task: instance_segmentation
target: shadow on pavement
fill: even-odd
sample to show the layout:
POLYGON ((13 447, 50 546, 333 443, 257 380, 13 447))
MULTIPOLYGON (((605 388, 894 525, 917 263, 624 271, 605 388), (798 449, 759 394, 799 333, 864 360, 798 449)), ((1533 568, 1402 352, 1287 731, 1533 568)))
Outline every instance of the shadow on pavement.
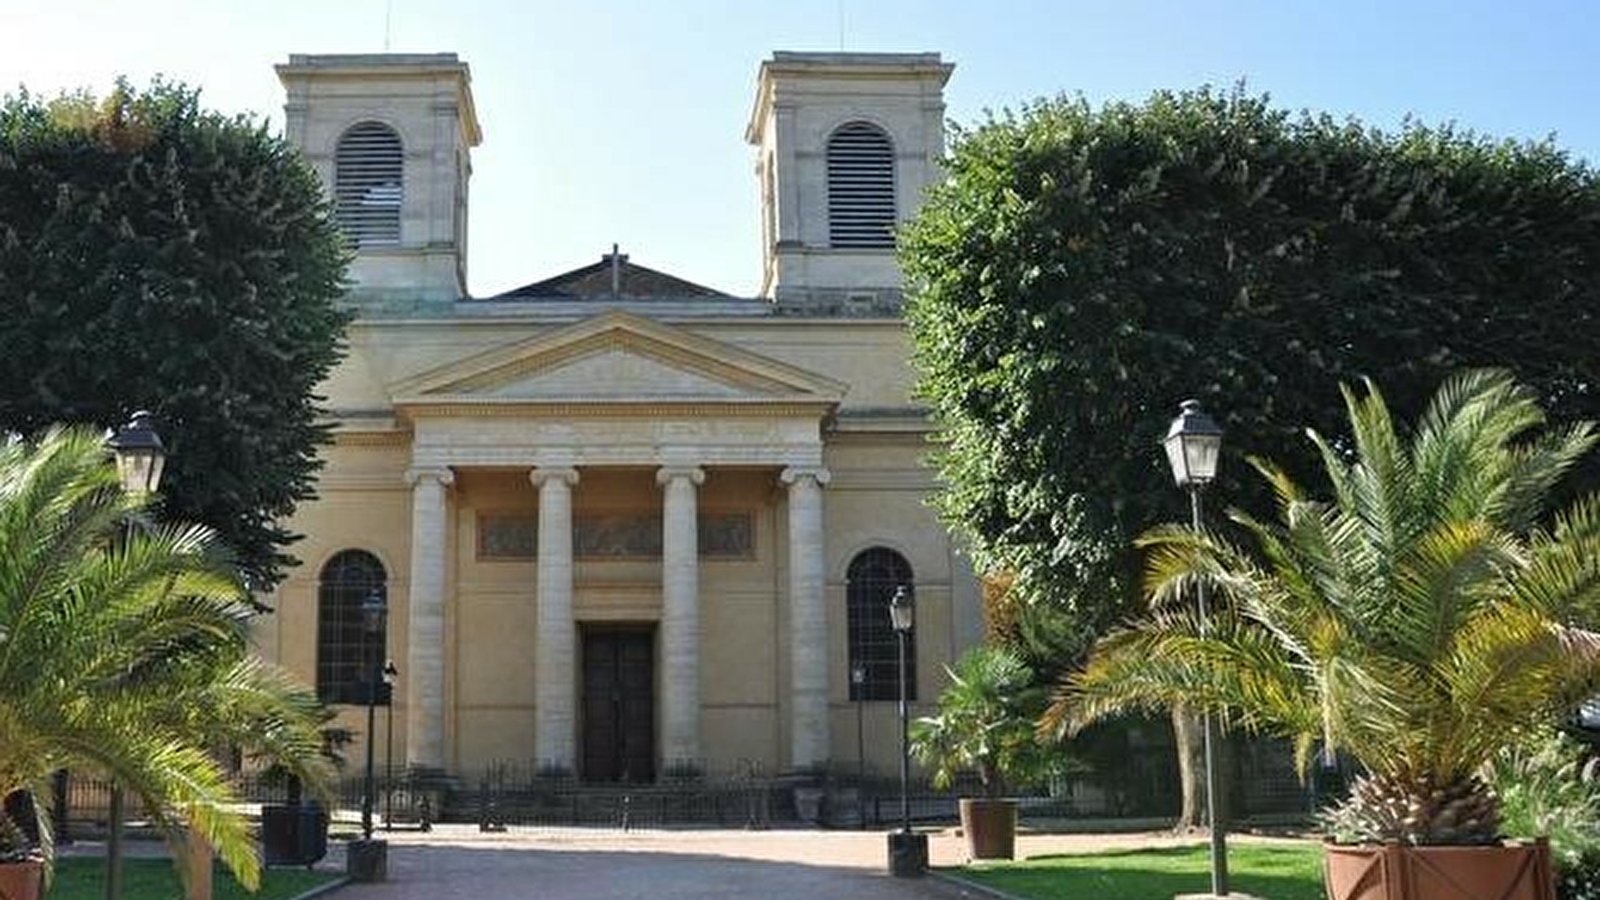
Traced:
POLYGON ((580 898, 598 900, 647 897, 656 900, 735 898, 761 900, 895 900, 976 897, 982 895, 931 878, 897 879, 853 865, 837 866, 810 862, 758 860, 654 848, 586 850, 527 845, 467 846, 459 844, 431 845, 410 842, 390 847, 389 882, 377 885, 353 885, 339 892, 340 897, 415 900, 439 898, 580 898))

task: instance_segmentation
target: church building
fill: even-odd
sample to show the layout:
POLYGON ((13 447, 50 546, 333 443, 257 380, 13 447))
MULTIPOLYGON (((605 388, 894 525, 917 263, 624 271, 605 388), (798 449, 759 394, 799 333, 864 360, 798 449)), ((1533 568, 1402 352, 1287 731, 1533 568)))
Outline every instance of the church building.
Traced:
POLYGON ((892 772, 898 758, 896 641, 887 606, 900 586, 916 599, 908 684, 916 715, 929 710, 946 678, 942 667, 983 636, 975 577, 927 501, 934 492, 928 411, 915 401, 892 229, 913 215, 925 188, 939 178, 944 129, 943 88, 954 67, 935 54, 777 53, 760 65, 746 137, 755 160, 763 251, 760 296, 732 296, 635 262, 614 247, 595 263, 486 298, 467 293, 467 221, 473 150, 483 139, 467 66, 453 54, 295 55, 276 69, 286 92, 287 136, 322 177, 355 252, 347 356, 322 389, 335 429, 317 491, 290 522, 301 563, 266 601, 256 637, 263 653, 314 685, 364 740, 361 714, 375 670, 392 660, 393 759, 416 771, 472 777, 489 765, 508 762, 597 782, 857 767, 892 772), (382 633, 367 632, 362 606, 376 596, 388 602, 382 633))

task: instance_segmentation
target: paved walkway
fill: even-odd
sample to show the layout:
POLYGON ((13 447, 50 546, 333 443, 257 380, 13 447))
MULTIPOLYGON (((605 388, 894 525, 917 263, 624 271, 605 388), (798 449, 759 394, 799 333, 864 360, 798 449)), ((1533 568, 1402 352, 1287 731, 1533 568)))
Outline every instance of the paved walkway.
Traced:
POLYGON ((450 898, 550 898, 686 900, 732 898, 767 900, 912 900, 916 898, 974 898, 980 895, 931 879, 894 879, 885 874, 885 838, 880 834, 803 831, 763 831, 646 830, 630 832, 539 828, 484 835, 471 828, 444 826, 428 834, 390 834, 389 882, 372 885, 351 885, 337 894, 339 900, 443 900, 450 898))
MULTIPOLYGON (((935 878, 895 879, 886 874, 886 840, 884 832, 797 830, 615 830, 563 828, 516 828, 500 834, 482 834, 475 826, 441 825, 431 832, 379 833, 389 841, 389 882, 348 886, 334 895, 337 900, 419 900, 548 898, 686 900, 741 898, 771 900, 978 900, 985 895, 935 878)), ((1018 858, 1056 853, 1201 843, 1204 836, 1174 836, 1170 831, 1121 834, 1019 834, 1018 858)), ((955 867, 966 862, 964 841, 952 830, 930 834, 930 860, 935 867, 955 867)), ((334 839, 318 870, 344 872, 344 842, 334 839)), ((164 854, 162 844, 132 840, 129 855, 164 854)), ((82 842, 62 851, 87 855, 104 852, 98 842, 82 842)), ((1263 841, 1271 838, 1235 835, 1229 841, 1263 841)))
MULTIPOLYGON (((764 900, 912 900, 916 898, 976 898, 982 895, 935 879, 893 879, 886 874, 886 840, 882 832, 682 830, 613 831, 537 828, 486 835, 471 827, 443 826, 428 834, 390 834, 390 880, 383 884, 350 886, 336 895, 342 900, 442 900, 449 898, 581 898, 599 900, 647 897, 657 900, 740 898, 764 900)), ((1018 856, 1079 850, 1195 843, 1197 839, 1152 833, 1129 835, 1021 835, 1018 856)), ((966 860, 961 838, 947 832, 931 835, 930 854, 933 865, 958 865, 966 860)))

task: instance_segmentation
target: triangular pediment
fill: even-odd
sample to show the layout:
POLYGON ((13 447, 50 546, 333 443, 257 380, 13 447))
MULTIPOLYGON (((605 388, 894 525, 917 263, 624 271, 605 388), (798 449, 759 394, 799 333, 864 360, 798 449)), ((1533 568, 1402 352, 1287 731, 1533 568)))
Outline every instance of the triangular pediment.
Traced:
POLYGON ((484 403, 597 402, 800 402, 837 403, 846 387, 837 381, 735 346, 628 313, 609 312, 555 332, 494 349, 427 371, 393 386, 394 399, 400 405, 461 401, 484 403))

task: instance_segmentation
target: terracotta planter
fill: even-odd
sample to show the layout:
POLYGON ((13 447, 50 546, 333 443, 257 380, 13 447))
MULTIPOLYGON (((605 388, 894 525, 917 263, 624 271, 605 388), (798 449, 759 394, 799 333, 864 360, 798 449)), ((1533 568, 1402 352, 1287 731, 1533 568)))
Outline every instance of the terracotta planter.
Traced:
POLYGON ((1325 845, 1325 883, 1328 900, 1555 900, 1552 864, 1547 842, 1541 840, 1533 844, 1477 847, 1447 846, 1414 847, 1397 844, 1378 846, 1325 845))
POLYGON ((967 841, 970 856, 974 859, 1013 859, 1015 854, 1015 837, 1017 817, 1017 801, 1012 799, 963 798, 959 802, 961 826, 967 841))
POLYGON ((0 900, 39 900, 42 892, 42 883, 43 863, 38 861, 0 863, 0 900))

